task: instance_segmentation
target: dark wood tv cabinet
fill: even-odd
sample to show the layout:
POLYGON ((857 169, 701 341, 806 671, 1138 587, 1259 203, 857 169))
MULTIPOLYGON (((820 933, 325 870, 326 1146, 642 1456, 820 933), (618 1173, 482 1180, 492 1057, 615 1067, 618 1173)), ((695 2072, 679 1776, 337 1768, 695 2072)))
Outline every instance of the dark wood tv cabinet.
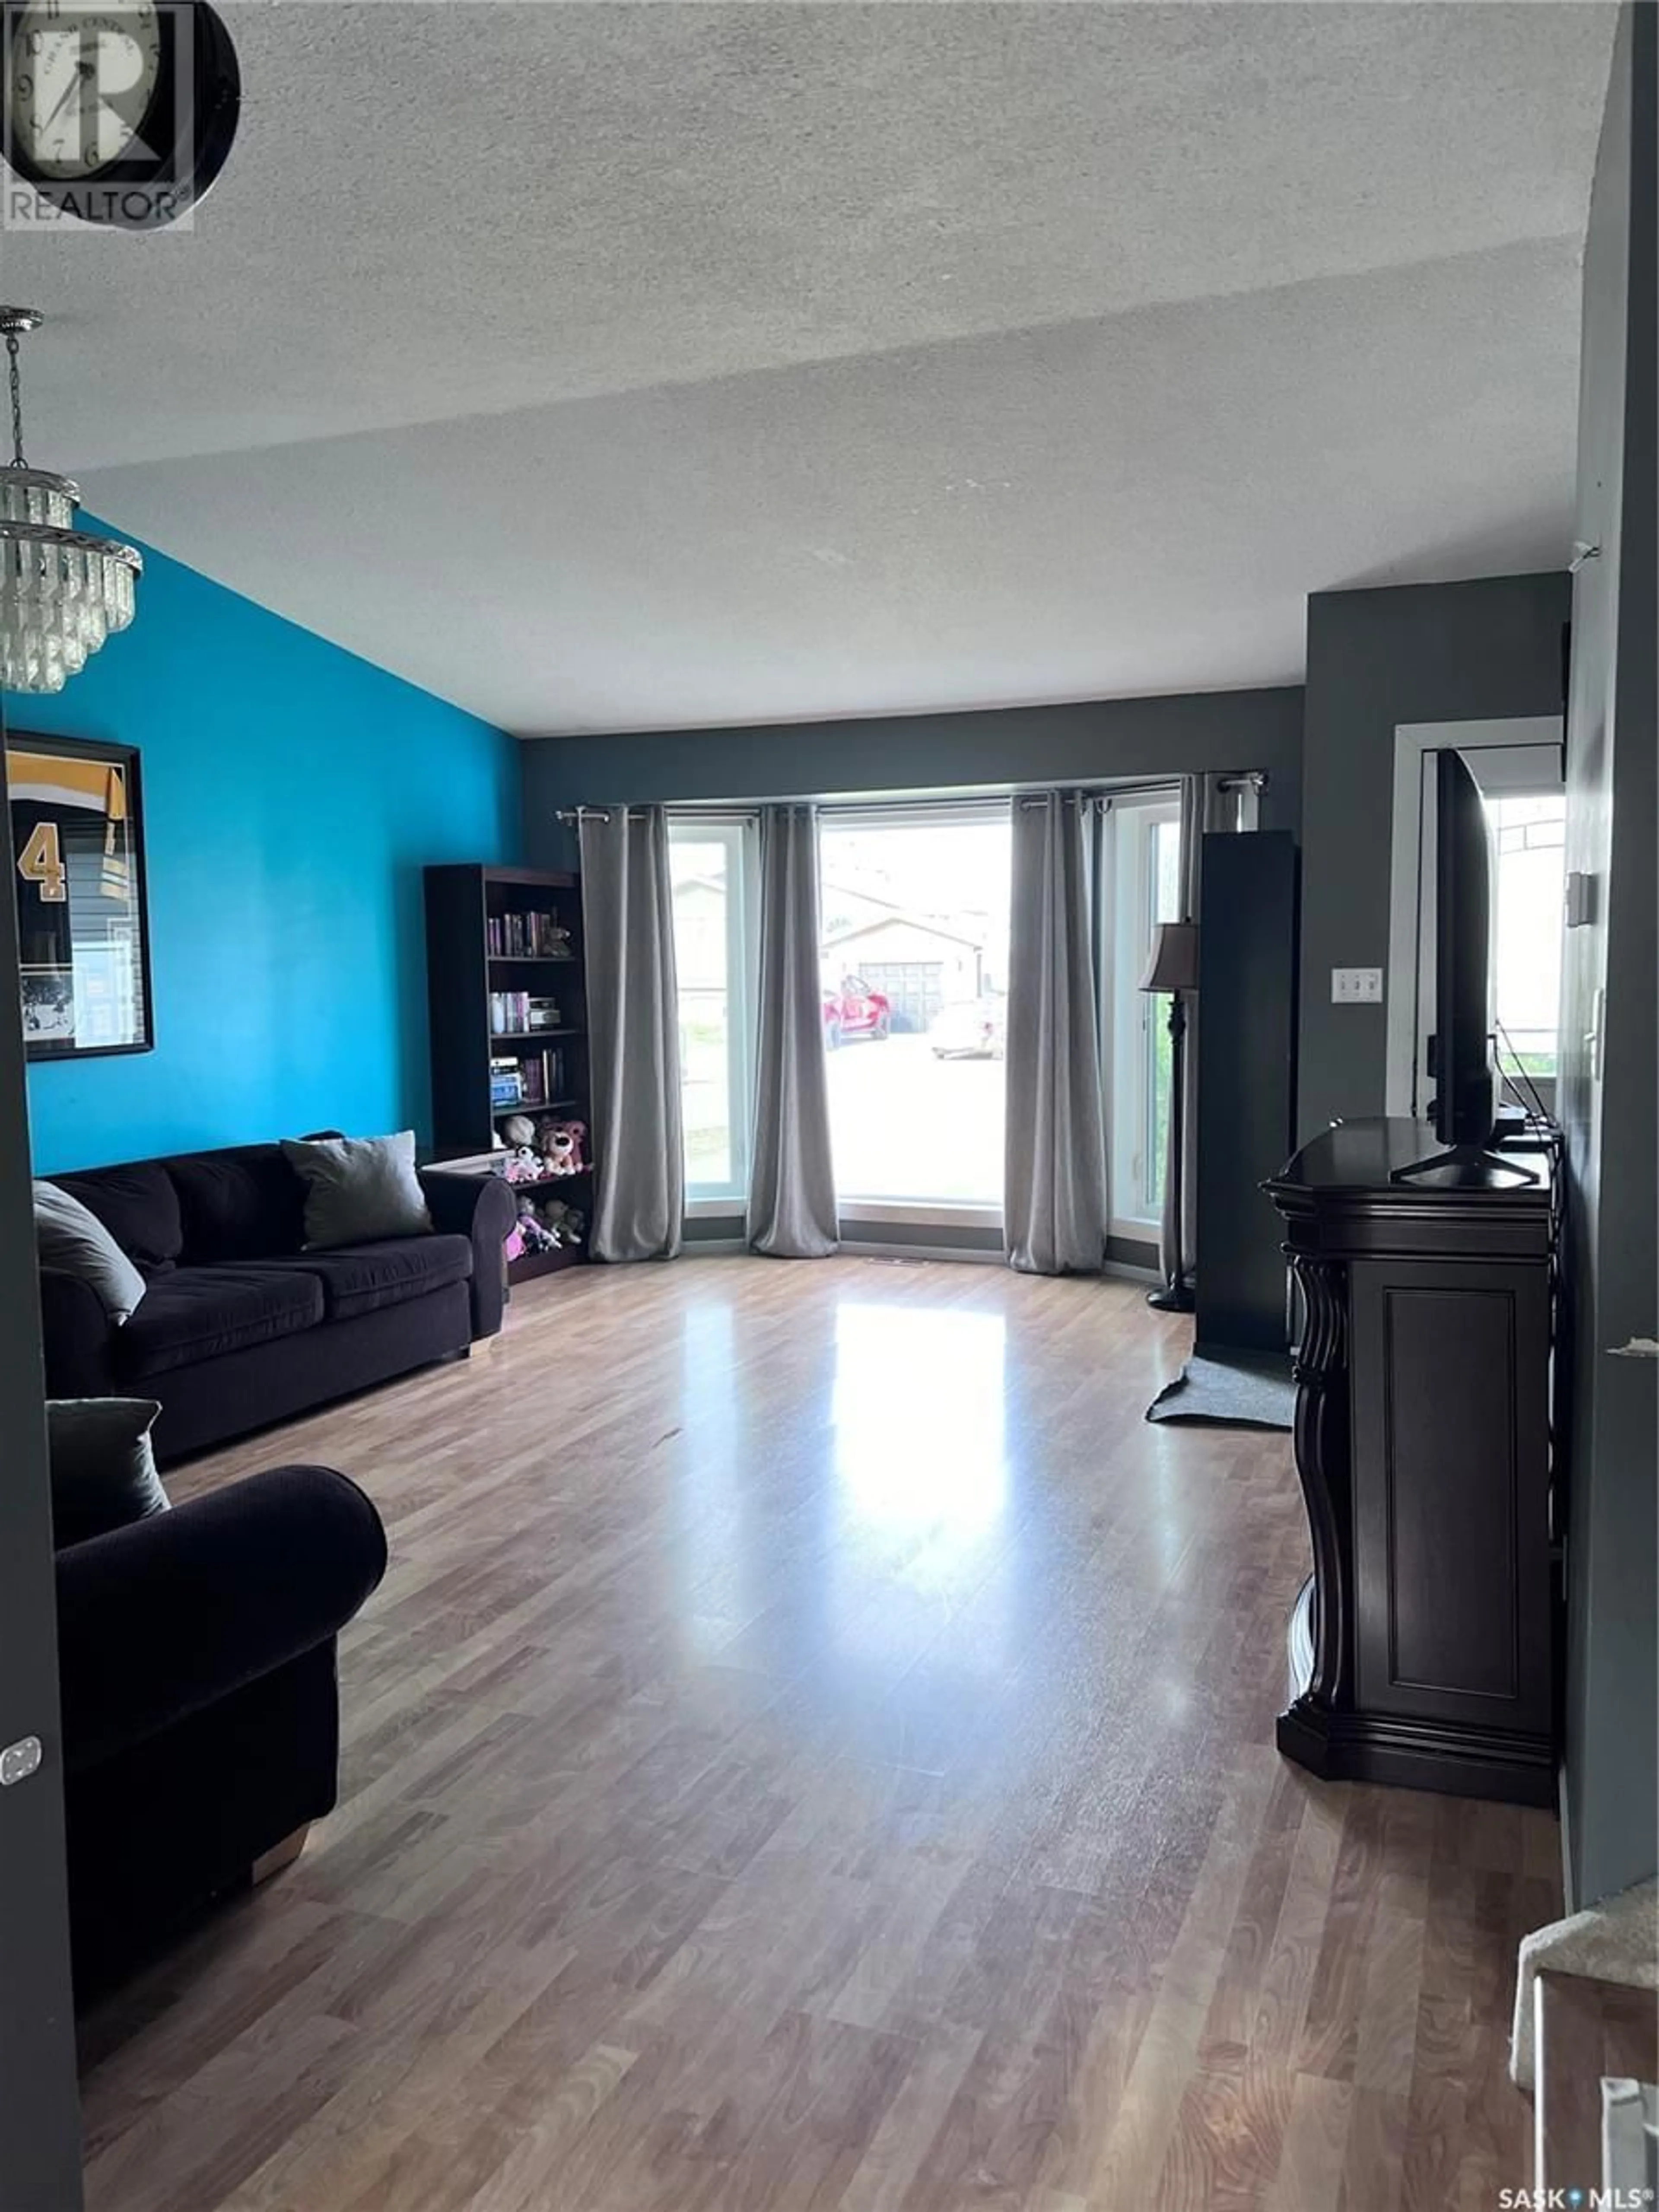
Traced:
POLYGON ((1431 1128, 1407 1120, 1340 1123, 1315 1137, 1266 1188, 1286 1225, 1285 1249, 1302 1301, 1294 1449, 1310 1529, 1315 1571, 1291 1620, 1291 1701, 1276 1725, 1279 1750, 1319 1774, 1545 1806, 1556 1799, 1550 1432, 1553 1288, 1559 1237, 1559 1174, 1549 1146, 1504 1154, 1539 1173, 1530 1188, 1455 1188, 1391 1182, 1392 1171, 1439 1149, 1431 1128))

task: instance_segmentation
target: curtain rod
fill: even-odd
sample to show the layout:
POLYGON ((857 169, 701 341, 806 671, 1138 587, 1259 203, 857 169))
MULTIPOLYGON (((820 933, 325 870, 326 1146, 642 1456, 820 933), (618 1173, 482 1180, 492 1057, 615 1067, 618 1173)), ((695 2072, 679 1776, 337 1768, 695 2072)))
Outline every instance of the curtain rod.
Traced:
MULTIPOLYGON (((1115 793, 1063 788, 1055 793, 1064 805, 1074 803, 1085 807, 1097 806, 1103 811, 1109 811, 1115 793)), ((1020 793, 1015 799, 1014 803, 1020 811, 1031 811, 1045 807, 1048 803, 1049 793, 1020 793)), ((1147 790, 1162 790, 1172 787, 1161 784, 1134 787, 1147 790)))
MULTIPOLYGON (((756 818, 758 810, 755 805, 739 805, 729 803, 662 802, 665 812, 677 816, 693 815, 711 823, 747 822, 756 818)), ((620 809, 591 806, 556 809, 554 819, 562 825, 579 827, 584 818, 609 823, 619 811, 626 817, 640 817, 652 811, 652 807, 641 805, 620 809)))
MULTIPOLYGON (((933 805, 957 807, 965 811, 975 807, 993 807, 1002 803, 1000 793, 979 793, 929 800, 925 794, 904 798, 820 801, 796 800, 779 804, 817 804, 820 813, 864 813, 933 805)), ((1083 786, 1059 787, 1063 798, 1110 806, 1114 799, 1178 787, 1184 777, 1177 775, 1115 780, 1083 786)), ((666 802, 670 811, 733 820, 753 818, 762 803, 685 802, 666 802)), ((1221 793, 1249 790, 1259 795, 1270 788, 1271 776, 1265 770, 1216 774, 1213 787, 1221 793)), ((565 826, 579 826, 584 817, 610 823, 617 809, 579 806, 556 810, 555 820, 565 826)), ((1046 795, 1017 792, 1009 796, 1024 810, 1046 804, 1046 795)), ((631 805, 620 810, 625 815, 641 815, 649 807, 631 805)))
MULTIPOLYGON (((1181 778, 1179 775, 1096 781, 1085 785, 1056 785, 1049 787, 1064 801, 1097 805, 1109 811, 1114 801, 1154 793, 1172 793, 1179 791, 1181 778)), ((1013 793, 1014 802, 1023 811, 1046 805, 1050 793, 1024 791, 1013 793)))

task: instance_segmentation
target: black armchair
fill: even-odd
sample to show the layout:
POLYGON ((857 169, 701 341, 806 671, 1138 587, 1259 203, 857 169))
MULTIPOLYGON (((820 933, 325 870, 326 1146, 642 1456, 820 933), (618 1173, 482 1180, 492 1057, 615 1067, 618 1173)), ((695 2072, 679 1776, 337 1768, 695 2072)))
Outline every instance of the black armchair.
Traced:
POLYGON ((387 1562, 385 1534, 374 1504, 348 1478, 321 1467, 295 1466, 271 1470, 59 1553, 57 1564, 59 1658, 71 1924, 78 1999, 107 1983, 214 1899, 246 1884, 258 1866, 335 1805, 338 1739, 336 1637, 379 1583, 387 1562))

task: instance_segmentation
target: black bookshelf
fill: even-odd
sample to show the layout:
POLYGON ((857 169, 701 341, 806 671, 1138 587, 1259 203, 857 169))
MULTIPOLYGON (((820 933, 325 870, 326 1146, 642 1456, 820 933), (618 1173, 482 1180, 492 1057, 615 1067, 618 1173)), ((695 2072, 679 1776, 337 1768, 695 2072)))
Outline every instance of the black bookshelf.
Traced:
MULTIPOLYGON (((514 1114, 580 1121, 591 1129, 586 979, 580 879, 574 873, 447 863, 424 870, 434 1155, 447 1159, 483 1158, 491 1152, 498 1127, 514 1114), (493 1074, 510 1061, 535 1095, 499 1103, 493 1094, 493 1074), (538 949, 538 917, 568 933, 568 952, 538 949), (529 1026, 528 1000, 556 1000, 557 1018, 529 1026)), ((592 1162, 578 1176, 542 1178, 521 1186, 539 1199, 561 1194, 591 1217, 592 1210, 592 1162)), ((584 1243, 521 1257, 508 1268, 514 1283, 580 1262, 588 1255, 584 1243)))

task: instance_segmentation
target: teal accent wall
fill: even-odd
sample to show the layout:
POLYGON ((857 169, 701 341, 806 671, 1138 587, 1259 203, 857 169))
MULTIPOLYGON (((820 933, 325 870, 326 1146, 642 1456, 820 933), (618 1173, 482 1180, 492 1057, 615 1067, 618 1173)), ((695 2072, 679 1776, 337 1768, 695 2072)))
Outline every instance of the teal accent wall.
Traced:
POLYGON ((503 732, 267 611, 148 547, 137 619, 57 696, 0 700, 9 728, 121 742, 139 747, 146 848, 155 1049, 142 1054, 32 1065, 28 1079, 33 1155, 37 1173, 337 1126, 356 1134, 414 1126, 424 1141, 429 1120, 422 873, 426 862, 518 859, 519 773, 515 743, 503 732))

